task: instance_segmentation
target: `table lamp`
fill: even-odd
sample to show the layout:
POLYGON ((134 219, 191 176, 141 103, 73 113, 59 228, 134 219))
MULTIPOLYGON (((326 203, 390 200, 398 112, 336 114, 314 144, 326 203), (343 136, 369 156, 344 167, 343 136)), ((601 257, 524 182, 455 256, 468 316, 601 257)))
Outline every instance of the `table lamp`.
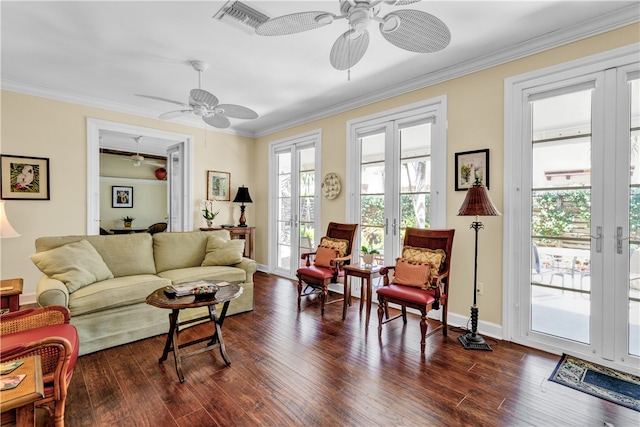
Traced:
POLYGON ((473 305, 471 308, 471 320, 472 330, 457 338, 465 349, 482 350, 492 351, 491 347, 486 343, 482 336, 478 335, 477 328, 478 323, 477 292, 478 247, 478 230, 485 227, 478 219, 479 216, 499 216, 500 214, 493 204, 488 195, 485 186, 481 184, 480 180, 476 177, 474 184, 469 188, 464 201, 458 213, 458 216, 476 216, 476 220, 469 226, 475 230, 475 252, 474 275, 474 286, 473 305))
POLYGON ((5 202, 1 201, 0 204, 0 238, 8 238, 19 237, 20 235, 12 226, 8 220, 5 209, 5 202))
POLYGON ((238 226, 241 227, 247 227, 246 223, 245 210, 245 203, 252 203, 252 200, 250 196, 248 188, 244 186, 239 187, 236 195, 233 201, 237 203, 241 203, 241 214, 238 226))

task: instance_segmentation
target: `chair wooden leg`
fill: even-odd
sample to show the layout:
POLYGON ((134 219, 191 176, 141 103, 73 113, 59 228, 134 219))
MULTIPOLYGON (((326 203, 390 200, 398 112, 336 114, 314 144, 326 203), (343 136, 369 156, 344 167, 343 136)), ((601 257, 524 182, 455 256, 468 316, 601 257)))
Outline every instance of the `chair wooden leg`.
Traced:
POLYGON ((427 320, 427 314, 426 310, 422 310, 420 325, 421 331, 421 343, 420 341, 421 348, 421 352, 424 353, 426 345, 427 320))
POLYGON ((380 338, 382 331, 383 317, 385 313, 386 302, 384 301, 382 297, 379 297, 379 301, 378 308, 377 313, 378 311, 378 321, 379 319, 378 334, 380 338))
POLYGON ((321 302, 321 314, 324 315, 325 311, 325 303, 328 298, 328 288, 326 287, 324 287, 321 292, 320 296, 321 302))
POLYGON ((302 283, 302 281, 299 277, 298 282, 298 297, 297 301, 298 309, 299 311, 301 308, 301 298, 303 286, 302 283))
POLYGON ((448 327, 447 326, 447 321, 448 303, 446 299, 442 305, 441 304, 442 312, 442 318, 443 336, 447 336, 448 327))
POLYGON ((406 326, 407 322, 407 315, 406 306, 403 305, 402 308, 402 316, 403 322, 406 326))

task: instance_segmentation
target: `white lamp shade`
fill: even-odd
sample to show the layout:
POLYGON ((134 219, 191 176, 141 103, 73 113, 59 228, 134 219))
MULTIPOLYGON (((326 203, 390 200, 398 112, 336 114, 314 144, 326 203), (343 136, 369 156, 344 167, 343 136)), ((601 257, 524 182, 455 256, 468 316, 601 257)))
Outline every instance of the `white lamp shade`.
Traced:
POLYGON ((0 238, 8 238, 19 237, 20 235, 12 226, 8 220, 5 210, 5 206, 4 202, 0 202, 0 238))

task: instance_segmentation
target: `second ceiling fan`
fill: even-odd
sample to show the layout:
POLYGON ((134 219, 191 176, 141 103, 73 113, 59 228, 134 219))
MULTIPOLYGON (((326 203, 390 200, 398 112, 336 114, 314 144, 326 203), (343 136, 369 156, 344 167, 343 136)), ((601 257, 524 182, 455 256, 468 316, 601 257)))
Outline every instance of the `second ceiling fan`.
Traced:
POLYGON ((402 9, 391 12, 384 16, 379 16, 381 4, 400 6, 416 3, 421 0, 339 0, 341 15, 320 11, 313 11, 294 13, 270 19, 256 27, 256 34, 266 36, 287 35, 319 28, 340 19, 347 19, 350 28, 337 38, 331 50, 330 61, 333 67, 339 70, 346 70, 352 67, 365 55, 369 42, 369 34, 367 28, 372 21, 378 23, 380 32, 385 39, 394 45, 405 50, 421 53, 435 52, 444 49, 449 43, 451 39, 449 28, 438 18, 428 13, 413 9, 402 9))
POLYGON ((186 107, 185 109, 170 111, 159 116, 160 119, 169 119, 183 115, 194 114, 201 117, 205 123, 217 128, 225 128, 229 127, 231 123, 229 118, 244 119, 254 119, 258 117, 257 113, 249 108, 233 104, 219 104, 218 98, 206 90, 201 89, 202 77, 202 72, 208 69, 209 65, 205 62, 201 61, 190 61, 192 67, 197 71, 199 76, 197 89, 192 89, 189 94, 189 101, 186 103, 156 96, 136 94, 138 96, 171 103, 186 107))

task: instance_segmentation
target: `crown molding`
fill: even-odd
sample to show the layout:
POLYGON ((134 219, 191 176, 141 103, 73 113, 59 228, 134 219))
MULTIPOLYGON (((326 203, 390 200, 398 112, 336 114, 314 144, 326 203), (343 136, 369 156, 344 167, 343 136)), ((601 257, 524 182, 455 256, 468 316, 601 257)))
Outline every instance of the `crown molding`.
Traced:
MULTIPOLYGON (((561 30, 557 30, 485 56, 472 59, 384 89, 301 116, 259 129, 253 132, 230 129, 216 129, 214 131, 253 138, 264 136, 347 111, 470 74, 519 59, 557 47, 635 23, 640 21, 640 11, 636 3, 590 20, 580 22, 561 30)), ((75 94, 61 92, 46 88, 21 83, 9 80, 1 80, 1 89, 41 97, 154 119, 160 121, 154 111, 75 94)), ((202 123, 198 118, 180 117, 170 121, 192 127, 202 127, 202 123)))
MULTIPOLYGON (((23 94, 29 95, 96 108, 127 114, 153 119, 163 123, 164 121, 157 118, 157 113, 151 110, 141 108, 91 97, 58 91, 38 86, 25 84, 11 80, 4 79, 0 82, 2 90, 11 91, 23 94)), ((199 118, 194 117, 183 116, 171 120, 171 123, 181 124, 187 126, 199 128, 206 126, 199 118)), ((216 129, 211 128, 206 130, 214 130, 218 132, 254 138, 254 133, 241 132, 231 129, 216 129)))
POLYGON ((482 57, 474 58, 462 63, 451 66, 379 91, 338 104, 326 109, 321 110, 264 128, 256 133, 256 137, 262 137, 270 134, 357 108, 460 77, 526 57, 567 44, 632 24, 640 21, 640 10, 637 5, 631 5, 600 17, 577 23, 570 27, 543 35, 482 57))

